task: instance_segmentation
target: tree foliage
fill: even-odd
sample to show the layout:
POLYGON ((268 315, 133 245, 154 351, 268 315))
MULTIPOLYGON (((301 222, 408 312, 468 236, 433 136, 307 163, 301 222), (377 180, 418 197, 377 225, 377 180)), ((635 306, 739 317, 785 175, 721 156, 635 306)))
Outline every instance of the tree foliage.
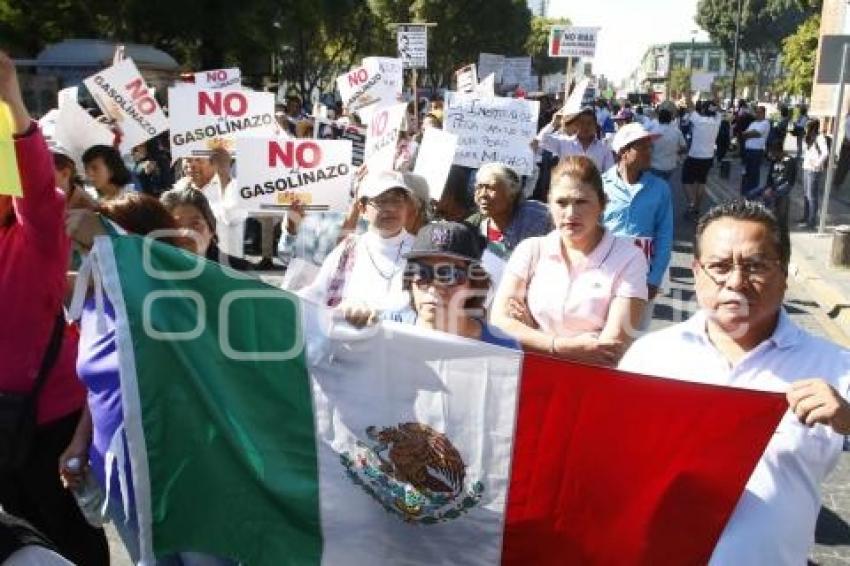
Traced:
POLYGON ((154 45, 175 57, 187 70, 239 65, 246 77, 268 75, 274 63, 280 78, 305 94, 315 87, 330 89, 333 78, 367 55, 393 56, 397 53, 395 34, 389 26, 390 22, 429 21, 438 24, 429 30, 429 60, 428 79, 436 86, 448 85, 457 66, 477 61, 480 51, 522 56, 531 30, 531 15, 524 0, 307 0, 207 0, 202 3, 191 0, 0 0, 0 48, 9 49, 17 57, 33 57, 47 45, 68 38, 97 38, 154 45))
MULTIPOLYGON (((756 60, 757 83, 759 87, 771 81, 774 65, 782 49, 782 40, 796 31, 799 25, 816 10, 811 3, 805 0, 740 0, 743 2, 739 41, 739 50, 748 53, 756 60)), ((696 23, 709 33, 724 49, 731 61, 736 30, 737 0, 700 0, 697 9, 696 23)))
POLYGON ((820 14, 815 13, 799 26, 796 32, 788 37, 783 42, 782 58, 787 71, 783 85, 784 89, 790 94, 802 95, 807 97, 811 95, 814 76, 820 26, 820 14))
POLYGON ((670 98, 672 98, 684 95, 690 91, 691 81, 691 69, 682 67, 678 67, 670 70, 670 76, 668 85, 670 98))
POLYGON ((535 15, 530 22, 530 32, 525 43, 525 52, 532 57, 532 65, 533 71, 537 76, 542 76, 563 71, 566 64, 565 59, 548 57, 549 45, 550 27, 554 25, 570 25, 570 20, 566 18, 547 18, 535 15))

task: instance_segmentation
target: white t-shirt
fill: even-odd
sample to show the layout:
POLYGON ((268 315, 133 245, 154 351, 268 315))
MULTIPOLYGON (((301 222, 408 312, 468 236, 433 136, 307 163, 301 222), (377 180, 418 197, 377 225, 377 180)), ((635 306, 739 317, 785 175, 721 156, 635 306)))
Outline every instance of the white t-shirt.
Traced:
POLYGON ((651 168, 661 171, 672 171, 677 165, 679 152, 688 146, 680 129, 668 123, 669 124, 660 124, 652 131, 662 135, 653 141, 652 161, 651 168))
POLYGON ((716 141, 721 122, 721 117, 717 115, 713 117, 703 116, 693 111, 689 117, 692 128, 692 138, 688 156, 695 159, 712 159, 714 156, 716 141))
MULTIPOLYGON (((821 484, 836 465, 842 450, 843 438, 830 427, 818 424, 810 428, 800 423, 796 416, 788 410, 772 436, 714 550, 710 563, 717 566, 734 564, 783 566, 804 565, 814 541, 814 530, 821 503, 821 484)), ((620 362, 619 369, 649 375, 701 383, 785 393, 793 382, 817 376, 825 380, 846 398, 850 384, 850 352, 822 339, 814 337, 795 325, 783 310, 773 335, 748 353, 733 368, 715 348, 706 333, 706 316, 701 310, 687 321, 647 335, 635 342, 620 362)))
POLYGON ((824 166, 828 158, 828 146, 825 137, 819 133, 811 147, 806 145, 805 137, 803 141, 803 170, 818 172, 823 171, 824 166))
POLYGON ((756 131, 760 133, 760 137, 750 138, 745 141, 745 149, 758 150, 765 150, 767 140, 771 126, 769 120, 763 119, 765 120, 757 120, 751 123, 746 132, 756 131))
MULTIPOLYGON (((403 275, 406 262, 404 256, 410 250, 415 237, 403 230, 399 235, 389 238, 383 238, 377 233, 371 230, 357 237, 354 252, 353 266, 346 275, 341 295, 343 301, 354 302, 379 311, 400 311, 409 306, 409 294, 402 290, 403 275)), ((314 281, 307 287, 300 290, 298 294, 305 299, 326 306, 331 282, 337 274, 345 243, 342 242, 326 257, 314 281)))

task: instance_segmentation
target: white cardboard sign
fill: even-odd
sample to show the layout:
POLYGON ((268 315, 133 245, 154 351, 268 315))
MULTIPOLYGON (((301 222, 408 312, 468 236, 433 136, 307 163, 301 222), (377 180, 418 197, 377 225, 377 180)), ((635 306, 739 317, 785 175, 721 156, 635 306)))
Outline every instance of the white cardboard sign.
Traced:
POLYGON ((392 170, 394 163, 401 126, 406 113, 407 105, 403 103, 378 109, 369 114, 367 125, 367 133, 365 153, 365 159, 370 171, 392 170))
POLYGON ((376 108, 397 103, 402 91, 402 62, 398 59, 379 57, 370 57, 363 60, 363 65, 340 76, 336 79, 337 87, 344 103, 350 112, 355 112, 367 107, 376 108))
POLYGON ((194 74, 196 87, 210 89, 237 87, 241 85, 241 72, 239 68, 229 68, 225 69, 218 69, 198 72, 194 74))
POLYGON ((463 93, 469 93, 474 92, 478 84, 478 79, 476 65, 474 64, 470 64, 459 69, 455 74, 456 75, 457 91, 463 93))
POLYGON ((428 128, 423 135, 413 172, 425 178, 428 184, 430 198, 439 201, 441 197, 455 154, 457 143, 457 136, 453 134, 437 128, 428 128))
POLYGON ((236 147, 239 163, 236 195, 240 208, 249 211, 264 211, 285 210, 297 199, 307 210, 345 211, 349 203, 353 168, 351 164, 351 142, 346 140, 292 139, 270 137, 243 137, 236 140, 236 147))
POLYGON ((83 171, 82 157, 83 153, 92 146, 99 145, 113 146, 114 134, 108 127, 93 118, 76 102, 66 101, 57 112, 55 119, 55 128, 52 136, 58 144, 69 152, 77 165, 79 171, 83 171))
POLYGON ((444 125, 445 130, 458 136, 458 141, 454 159, 454 164, 476 168, 487 162, 502 162, 513 168, 521 175, 532 175, 534 167, 534 156, 530 144, 536 133, 540 102, 500 97, 484 97, 447 91, 445 100, 444 125))
POLYGON ((427 26, 421 25, 400 25, 397 30, 397 45, 400 59, 404 68, 427 68, 427 26))
POLYGON ((86 86, 103 112, 115 121, 124 134, 121 144, 122 150, 128 150, 158 135, 168 129, 168 120, 153 95, 153 90, 148 87, 132 60, 128 58, 84 80, 86 86))
POLYGON ((214 148, 223 147, 232 152, 235 138, 243 136, 273 136, 278 128, 274 115, 274 93, 268 93, 229 89, 202 89, 182 87, 169 89, 170 134, 172 158, 209 155, 214 148))
POLYGON ((478 70, 479 77, 485 77, 490 74, 494 74, 494 83, 502 83, 502 76, 505 57, 501 55, 486 53, 479 53, 478 70))
POLYGON ((474 93, 480 96, 487 97, 495 97, 495 75, 492 73, 490 73, 478 84, 474 91, 474 93))

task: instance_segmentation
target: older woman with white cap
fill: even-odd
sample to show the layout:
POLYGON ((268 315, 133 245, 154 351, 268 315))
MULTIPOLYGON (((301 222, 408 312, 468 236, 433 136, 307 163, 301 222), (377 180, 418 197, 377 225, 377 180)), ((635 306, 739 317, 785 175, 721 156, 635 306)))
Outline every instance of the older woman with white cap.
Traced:
POLYGON ((369 230, 364 234, 347 236, 325 259, 314 281, 299 293, 303 298, 328 307, 341 308, 349 313, 364 312, 397 320, 405 320, 412 316, 407 293, 401 288, 406 261, 405 255, 411 248, 414 238, 405 228, 419 210, 414 188, 415 180, 408 174, 391 171, 369 173, 362 182, 358 195, 361 214, 369 222, 369 230))

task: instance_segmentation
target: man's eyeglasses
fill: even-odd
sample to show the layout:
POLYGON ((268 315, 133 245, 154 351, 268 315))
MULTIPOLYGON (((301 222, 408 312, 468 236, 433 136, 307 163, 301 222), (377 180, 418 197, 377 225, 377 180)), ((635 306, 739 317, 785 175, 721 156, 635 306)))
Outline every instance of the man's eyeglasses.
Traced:
POLYGON ((467 268, 458 266, 453 264, 439 264, 435 266, 409 261, 407 264, 404 277, 412 283, 418 286, 423 287, 427 286, 434 282, 439 286, 448 287, 462 285, 469 279, 469 274, 467 268))
POLYGON ((781 260, 774 258, 766 258, 764 259, 758 259, 746 260, 739 262, 735 262, 727 260, 713 261, 704 263, 698 260, 697 263, 703 271, 715 284, 720 285, 724 284, 728 279, 736 268, 740 269, 742 277, 750 281, 760 282, 764 282, 781 260))

